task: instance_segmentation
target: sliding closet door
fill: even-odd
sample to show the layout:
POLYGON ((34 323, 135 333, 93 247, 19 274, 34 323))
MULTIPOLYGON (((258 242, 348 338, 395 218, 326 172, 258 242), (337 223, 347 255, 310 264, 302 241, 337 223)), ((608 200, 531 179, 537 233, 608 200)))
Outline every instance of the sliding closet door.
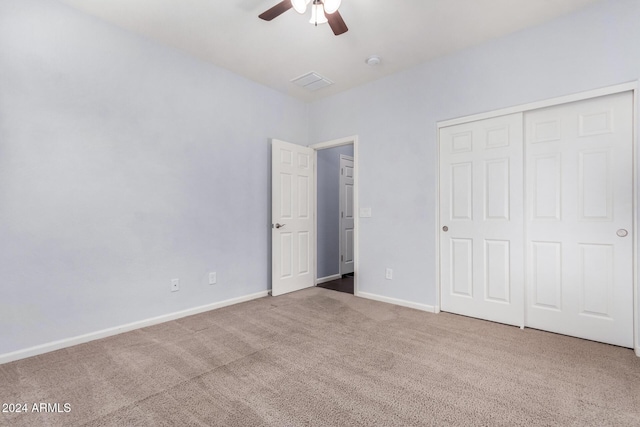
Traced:
POLYGON ((523 277, 524 250, 523 231, 523 133, 522 114, 509 115, 440 129, 440 240, 441 278, 441 310, 514 325, 522 325, 524 320, 523 277))
POLYGON ((633 206, 632 93, 627 92, 525 113, 526 143, 527 240, 527 301, 526 326, 627 347, 633 347, 633 206))

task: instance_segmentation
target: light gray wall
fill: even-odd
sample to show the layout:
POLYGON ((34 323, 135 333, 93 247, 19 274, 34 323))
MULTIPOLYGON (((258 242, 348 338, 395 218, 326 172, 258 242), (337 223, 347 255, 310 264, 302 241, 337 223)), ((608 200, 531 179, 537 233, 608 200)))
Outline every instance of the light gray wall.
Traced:
POLYGON ((269 136, 307 144, 307 106, 229 72, 124 31, 50 0, 0 0, 0 354, 269 289, 269 136), (176 293, 168 292, 171 278, 180 278, 182 289, 176 293), (207 272, 218 272, 218 285, 207 285, 207 272))
POLYGON ((340 155, 345 155, 353 157, 353 144, 342 146, 317 151, 317 224, 318 230, 317 243, 317 277, 322 278, 340 273, 339 258, 340 254, 339 227, 339 207, 340 155))
POLYGON ((588 8, 541 26, 514 34, 422 65, 312 104, 310 108, 310 141, 317 142, 357 134, 359 138, 359 207, 372 207, 372 217, 359 220, 359 291, 436 306, 436 216, 436 122, 444 120, 635 80, 640 77, 640 1, 634 0, 601 1, 588 8), (385 266, 394 269, 394 280, 384 280, 385 266))
POLYGON ((301 143, 324 141, 355 134, 359 136, 360 207, 372 207, 372 218, 360 219, 359 290, 425 304, 435 305, 435 201, 436 121, 639 79, 640 2, 636 0, 604 1, 575 14, 429 63, 307 106, 230 73, 101 22, 50 0, 0 0, 0 354, 7 352, 267 289, 269 279, 268 136, 301 143), (168 293, 170 278, 182 279, 182 291, 168 293), (206 274, 217 270, 219 285, 206 286, 206 274), (394 268, 394 280, 384 280, 384 267, 394 268))

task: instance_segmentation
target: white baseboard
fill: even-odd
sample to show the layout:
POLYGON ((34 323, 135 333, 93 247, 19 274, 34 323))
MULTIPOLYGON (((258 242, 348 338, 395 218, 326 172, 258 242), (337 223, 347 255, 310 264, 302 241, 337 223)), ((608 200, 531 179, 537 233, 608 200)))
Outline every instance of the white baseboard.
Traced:
POLYGON ((364 298, 378 301, 397 305, 401 306, 415 309, 432 313, 436 313, 439 312, 439 307, 423 304, 413 302, 394 298, 392 298, 374 294, 362 292, 358 292, 356 296, 364 298))
POLYGON ((0 354, 0 364, 30 357, 65 348, 95 340, 142 328, 177 319, 252 300, 268 296, 268 291, 260 292, 226 300, 181 311, 155 317, 127 324, 106 329, 82 335, 52 342, 4 354, 0 354))
POLYGON ((316 279, 316 285, 328 282, 339 279, 342 277, 340 274, 336 274, 334 275, 328 276, 316 279))
POLYGON ((640 346, 639 346, 635 348, 635 353, 637 357, 640 357, 640 346))

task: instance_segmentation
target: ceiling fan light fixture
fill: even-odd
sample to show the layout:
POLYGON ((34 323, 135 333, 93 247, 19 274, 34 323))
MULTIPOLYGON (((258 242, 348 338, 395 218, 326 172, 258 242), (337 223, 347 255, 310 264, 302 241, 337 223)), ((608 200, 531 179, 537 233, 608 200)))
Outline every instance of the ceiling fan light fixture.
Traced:
POLYGON ((339 8, 341 4, 341 0, 325 0, 323 1, 324 5, 324 12, 328 14, 332 14, 336 12, 339 8))
POLYGON ((341 5, 341 0, 282 0, 279 3, 257 16, 264 21, 270 21, 291 9, 293 9, 302 14, 307 10, 307 6, 311 4, 311 18, 309 22, 313 25, 328 23, 331 30, 337 36, 343 34, 349 30, 340 13, 337 9, 341 5), (325 1, 329 4, 331 13, 325 12, 325 1))
POLYGON ((307 4, 312 0, 291 0, 292 7, 300 14, 304 14, 306 12, 307 4))
POLYGON ((314 3, 312 6, 312 14, 309 23, 316 25, 327 23, 328 21, 324 11, 323 6, 321 3, 314 3))

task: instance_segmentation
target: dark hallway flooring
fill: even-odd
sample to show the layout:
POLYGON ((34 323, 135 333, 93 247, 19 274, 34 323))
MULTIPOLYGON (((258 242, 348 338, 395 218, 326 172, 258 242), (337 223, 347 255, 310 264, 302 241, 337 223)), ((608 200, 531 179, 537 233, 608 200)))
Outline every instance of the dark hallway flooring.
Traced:
POLYGON ((351 274, 343 275, 342 278, 327 282, 318 285, 316 286, 345 293, 354 294, 354 276, 352 272, 351 274))

